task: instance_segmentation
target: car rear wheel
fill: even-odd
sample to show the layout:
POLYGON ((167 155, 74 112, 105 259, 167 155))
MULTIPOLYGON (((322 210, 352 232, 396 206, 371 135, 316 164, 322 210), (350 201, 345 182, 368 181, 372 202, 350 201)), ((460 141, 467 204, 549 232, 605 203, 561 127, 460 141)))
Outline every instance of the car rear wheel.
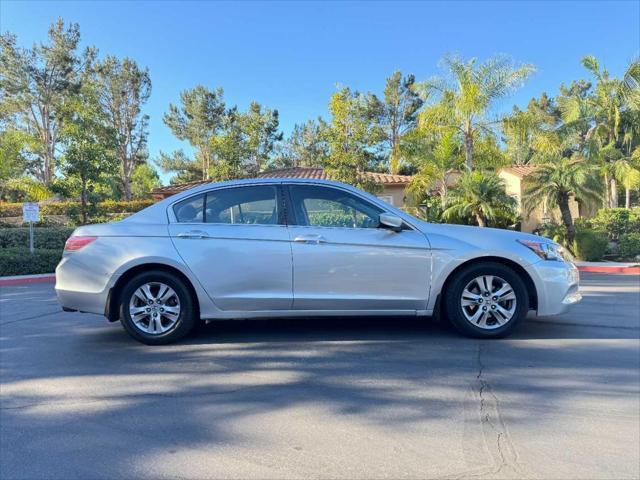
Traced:
POLYGON ((525 283, 514 270, 502 264, 493 262, 485 262, 471 265, 457 273, 448 284, 443 299, 443 304, 446 315, 457 329, 463 334, 478 338, 499 338, 509 335, 521 320, 525 318, 529 309, 529 301, 527 289, 525 283))
POLYGON ((150 345, 158 345, 172 343, 189 334, 193 329, 197 321, 195 313, 193 298, 188 288, 181 279, 167 272, 161 271, 148 271, 135 276, 125 286, 120 297, 120 315, 121 323, 129 334, 138 341, 150 345))

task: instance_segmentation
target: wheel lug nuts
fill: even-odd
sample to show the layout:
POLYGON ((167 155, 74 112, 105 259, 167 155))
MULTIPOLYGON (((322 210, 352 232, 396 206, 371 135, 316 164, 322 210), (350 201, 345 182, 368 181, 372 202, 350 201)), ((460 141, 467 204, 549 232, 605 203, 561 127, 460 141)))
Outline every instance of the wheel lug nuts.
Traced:
POLYGON ((151 311, 151 308, 146 308, 146 311, 149 312, 151 311))
POLYGON ((497 299, 496 295, 495 297, 494 295, 493 300, 496 301, 497 299))
POLYGON ((160 312, 164 312, 164 308, 160 308, 160 312))
POLYGON ((495 305, 492 305, 491 308, 494 309, 496 308, 495 305))
POLYGON ((483 311, 486 311, 487 309, 486 305, 484 308, 483 306, 483 311))

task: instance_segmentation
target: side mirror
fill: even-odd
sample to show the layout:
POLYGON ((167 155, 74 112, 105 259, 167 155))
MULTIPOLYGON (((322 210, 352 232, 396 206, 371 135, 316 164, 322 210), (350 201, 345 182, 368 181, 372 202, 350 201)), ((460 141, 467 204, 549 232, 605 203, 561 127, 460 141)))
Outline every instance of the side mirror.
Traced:
POLYGON ((399 233, 402 229, 403 224, 403 220, 398 216, 386 213, 379 214, 379 227, 388 229, 392 230, 399 233))

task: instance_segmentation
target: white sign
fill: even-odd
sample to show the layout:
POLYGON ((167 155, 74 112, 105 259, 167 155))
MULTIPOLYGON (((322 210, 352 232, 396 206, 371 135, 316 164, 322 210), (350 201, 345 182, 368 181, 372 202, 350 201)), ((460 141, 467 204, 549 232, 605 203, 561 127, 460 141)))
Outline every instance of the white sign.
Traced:
POLYGON ((23 207, 23 222, 39 222, 39 207, 38 203, 24 203, 22 209, 23 207))

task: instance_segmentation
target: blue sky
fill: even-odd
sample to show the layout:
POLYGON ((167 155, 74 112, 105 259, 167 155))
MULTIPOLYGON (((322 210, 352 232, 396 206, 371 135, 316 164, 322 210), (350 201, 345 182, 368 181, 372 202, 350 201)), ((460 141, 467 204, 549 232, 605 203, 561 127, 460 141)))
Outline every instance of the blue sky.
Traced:
POLYGON ((14 32, 23 46, 45 39, 48 25, 58 17, 80 24, 83 44, 97 46, 102 54, 129 56, 150 70, 154 90, 146 110, 151 115, 149 145, 152 158, 160 150, 169 151, 183 146, 161 122, 169 103, 178 101, 179 92, 200 83, 212 88, 223 86, 227 102, 245 108, 252 99, 280 111, 281 127, 287 133, 295 123, 326 114, 328 99, 339 83, 363 91, 381 92, 387 76, 397 68, 422 80, 439 73, 438 60, 448 52, 483 59, 498 53, 507 54, 517 61, 536 64, 538 71, 521 90, 498 106, 498 110, 510 109, 513 104, 526 105, 528 99, 544 91, 555 93, 560 83, 586 77, 579 58, 593 53, 614 74, 620 74, 629 61, 640 53, 640 1, 616 2, 579 1, 499 2, 265 2, 82 1, 53 1, 37 2, 2 0, 0 4, 0 30, 14 32))

